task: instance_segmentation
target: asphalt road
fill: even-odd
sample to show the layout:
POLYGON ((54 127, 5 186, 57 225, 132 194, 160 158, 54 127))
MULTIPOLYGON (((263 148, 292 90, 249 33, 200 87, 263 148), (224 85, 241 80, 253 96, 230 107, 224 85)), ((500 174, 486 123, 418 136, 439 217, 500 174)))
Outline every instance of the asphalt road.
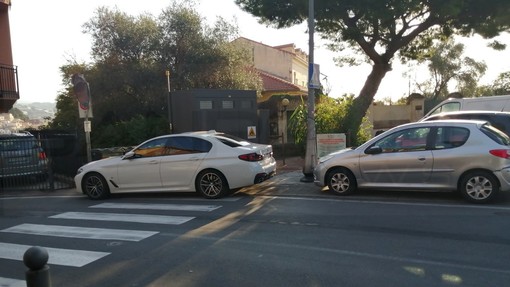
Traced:
POLYGON ((466 203, 453 194, 419 193, 364 192, 352 197, 339 197, 317 189, 312 184, 295 182, 299 175, 291 172, 253 188, 249 188, 222 200, 204 200, 197 196, 188 194, 120 195, 104 201, 91 201, 70 191, 47 194, 29 194, 0 197, 0 286, 25 286, 24 275, 26 268, 21 260, 24 251, 31 246, 41 246, 49 250, 52 286, 348 286, 507 286, 510 281, 510 202, 506 195, 496 204, 480 206, 466 203))

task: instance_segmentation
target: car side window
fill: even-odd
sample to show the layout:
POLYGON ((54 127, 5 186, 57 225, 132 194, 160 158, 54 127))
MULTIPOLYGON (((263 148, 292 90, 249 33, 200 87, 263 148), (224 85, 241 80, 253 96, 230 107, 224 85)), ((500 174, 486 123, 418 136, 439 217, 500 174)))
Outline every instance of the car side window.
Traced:
POLYGON ((427 141, 427 137, 430 131, 430 128, 412 128, 393 133, 379 140, 373 145, 381 147, 383 153, 399 152, 403 152, 418 151, 426 150, 427 141))
POLYGON ((193 137, 189 137, 182 136, 178 137, 172 137, 168 139, 167 146, 167 150, 166 155, 178 155, 196 153, 202 153, 207 152, 211 149, 212 145, 210 142, 200 139, 193 137))
POLYGON ((469 136, 469 130, 465 128, 459 127, 438 127, 436 135, 436 139, 434 149, 446 149, 458 147, 463 145, 467 140, 469 136))
POLYGON ((168 138, 162 138, 158 139, 152 140, 144 144, 139 147, 134 151, 136 155, 144 157, 148 157, 161 156, 165 154, 166 152, 166 143, 168 140, 168 138))

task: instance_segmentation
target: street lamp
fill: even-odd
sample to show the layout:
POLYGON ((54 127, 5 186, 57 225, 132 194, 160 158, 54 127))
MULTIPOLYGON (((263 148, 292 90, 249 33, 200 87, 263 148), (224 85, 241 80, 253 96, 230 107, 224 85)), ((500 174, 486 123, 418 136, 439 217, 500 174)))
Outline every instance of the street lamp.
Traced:
POLYGON ((281 104, 280 115, 283 123, 283 127, 281 135, 282 141, 282 157, 284 167, 286 165, 285 158, 285 134, 287 130, 287 119, 285 115, 288 106, 290 102, 287 98, 283 98, 281 102, 281 104))

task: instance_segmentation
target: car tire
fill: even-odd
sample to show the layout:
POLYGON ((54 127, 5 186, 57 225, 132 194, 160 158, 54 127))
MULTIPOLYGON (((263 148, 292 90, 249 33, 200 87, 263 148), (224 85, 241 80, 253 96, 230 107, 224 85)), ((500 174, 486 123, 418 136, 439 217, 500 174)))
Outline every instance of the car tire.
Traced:
POLYGON ((354 175, 348 170, 344 168, 336 168, 327 173, 326 182, 328 186, 329 190, 339 195, 346 195, 351 194, 357 190, 357 184, 354 175))
POLYGON ((204 197, 208 199, 213 199, 220 198, 226 195, 229 191, 228 183, 224 176, 219 171, 213 170, 204 170, 198 174, 196 179, 195 184, 196 191, 200 193, 204 197))
POLYGON ((460 191, 463 197, 470 202, 475 203, 487 203, 491 201, 496 197, 499 192, 499 184, 496 178, 491 173, 484 171, 473 171, 464 175, 461 180, 460 185, 460 191))
POLYGON ((95 200, 104 199, 110 196, 110 192, 109 187, 106 181, 103 176, 97 173, 90 173, 85 175, 82 181, 82 189, 85 194, 91 199, 95 200))

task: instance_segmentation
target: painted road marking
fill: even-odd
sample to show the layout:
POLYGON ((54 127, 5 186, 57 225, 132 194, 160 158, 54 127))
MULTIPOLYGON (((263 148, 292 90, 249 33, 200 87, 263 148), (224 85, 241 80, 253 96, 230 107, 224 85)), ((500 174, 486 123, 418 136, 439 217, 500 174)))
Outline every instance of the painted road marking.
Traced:
POLYGON ((198 211, 209 212, 217 209, 223 207, 216 205, 196 205, 174 204, 146 204, 124 203, 103 203, 89 207, 92 208, 100 208, 123 209, 133 209, 156 210, 162 210, 183 211, 198 211))
POLYGON ((60 237, 108 240, 135 241, 137 242, 156 234, 160 232, 131 230, 113 229, 77 227, 65 226, 49 225, 27 224, 22 224, 2 230, 0 232, 18 233, 23 234, 39 235, 60 237))
POLYGON ((61 219, 71 219, 86 220, 109 221, 127 222, 142 223, 163 224, 176 225, 182 224, 195 218, 196 217, 174 216, 156 215, 134 214, 105 213, 72 212, 66 212, 61 214, 51 216, 48 218, 61 219))
MULTIPOLYGON (((111 254, 107 252, 100 252, 80 250, 64 249, 44 247, 47 251, 49 256, 48 264, 76 267, 81 267, 111 254)), ((22 261, 24 253, 33 246, 5 243, 0 243, 0 258, 22 261)))

